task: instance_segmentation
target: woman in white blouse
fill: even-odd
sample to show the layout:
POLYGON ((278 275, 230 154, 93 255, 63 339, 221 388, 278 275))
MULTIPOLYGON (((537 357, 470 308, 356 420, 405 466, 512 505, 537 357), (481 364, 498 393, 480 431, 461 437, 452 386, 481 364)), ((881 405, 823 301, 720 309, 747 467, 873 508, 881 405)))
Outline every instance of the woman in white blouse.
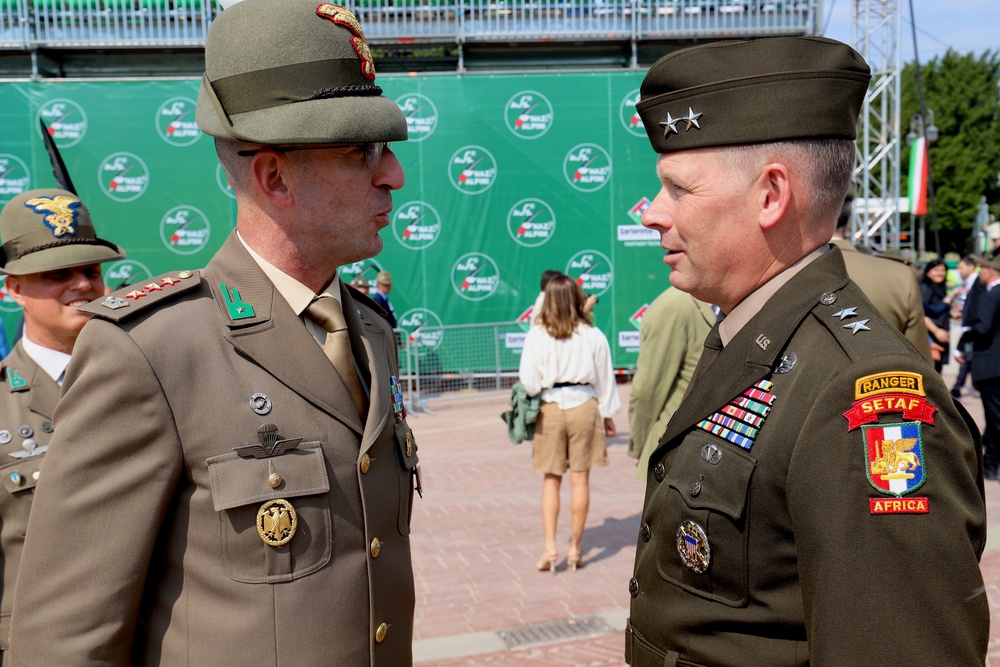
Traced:
POLYGON ((530 396, 541 394, 542 405, 535 428, 532 464, 533 471, 543 473, 542 513, 545 538, 544 551, 536 566, 540 570, 554 572, 558 553, 556 537, 562 475, 569 469, 571 486, 571 534, 567 558, 568 569, 573 572, 581 562, 581 542, 589 506, 589 472, 591 468, 608 465, 605 437, 615 436, 615 428, 612 418, 620 409, 608 342, 603 333, 592 325, 584 311, 585 295, 571 278, 561 274, 548 282, 538 326, 533 326, 526 337, 519 367, 520 380, 530 396))

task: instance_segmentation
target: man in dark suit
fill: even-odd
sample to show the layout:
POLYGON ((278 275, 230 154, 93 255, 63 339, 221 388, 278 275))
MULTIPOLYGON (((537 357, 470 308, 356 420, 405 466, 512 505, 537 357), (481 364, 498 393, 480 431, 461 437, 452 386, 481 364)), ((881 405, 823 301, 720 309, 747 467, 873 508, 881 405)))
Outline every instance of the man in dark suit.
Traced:
POLYGON ((828 244, 853 171, 857 120, 871 76, 863 57, 846 44, 818 37, 780 37, 710 44, 676 51, 653 64, 643 81, 637 109, 655 151, 661 189, 643 215, 643 225, 659 231, 672 286, 720 307, 725 316, 710 332, 690 386, 649 460, 646 493, 638 535, 625 656, 634 667, 690 666, 739 667, 974 665, 984 663, 989 636, 989 607, 978 560, 985 546, 986 516, 978 435, 974 422, 952 398, 940 377, 849 278, 841 250, 828 244))
POLYGON ((967 335, 972 339, 974 361, 972 367, 973 386, 980 392, 984 408, 986 427, 983 441, 984 447, 984 474, 986 479, 997 480, 1000 466, 1000 287, 1000 252, 994 251, 994 255, 985 257, 980 267, 979 280, 985 289, 979 296, 971 312, 971 328, 967 335))
POLYGON ((957 269, 959 275, 963 282, 959 296, 961 303, 963 334, 956 346, 955 356, 960 360, 960 366, 959 371, 951 392, 955 398, 959 398, 970 371, 973 359, 973 346, 967 332, 972 327, 974 320, 974 314, 981 295, 985 292, 985 287, 979 278, 978 265, 978 260, 971 256, 966 256, 959 261, 957 269))
POLYGON ((397 667, 411 664, 414 588, 408 536, 418 453, 403 412, 393 334, 373 301, 339 282, 337 267, 376 255, 383 245, 377 233, 388 225, 393 191, 405 184, 401 165, 386 142, 406 139, 407 123, 398 106, 377 87, 371 56, 358 20, 342 6, 303 0, 246 0, 223 11, 211 25, 197 113, 198 126, 214 138, 238 205, 236 229, 204 270, 172 272, 85 306, 95 316, 84 328, 70 367, 29 529, 15 600, 11 636, 13 665, 193 665, 272 667, 326 665, 397 667))

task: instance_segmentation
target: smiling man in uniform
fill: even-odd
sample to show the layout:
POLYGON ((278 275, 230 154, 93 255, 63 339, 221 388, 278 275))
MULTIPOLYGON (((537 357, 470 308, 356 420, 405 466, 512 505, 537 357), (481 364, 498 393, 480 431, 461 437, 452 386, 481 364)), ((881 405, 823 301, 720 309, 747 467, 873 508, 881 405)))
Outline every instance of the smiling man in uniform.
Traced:
POLYGON ((0 259, 0 273, 5 274, 7 294, 24 310, 24 334, 0 366, 0 479, 4 487, 0 494, 0 553, 3 571, 2 600, 0 604, 0 648, 5 666, 9 661, 9 626, 16 581, 30 509, 53 428, 53 415, 60 396, 60 386, 78 336, 90 317, 76 309, 103 295, 105 290, 100 264, 126 257, 120 247, 98 238, 87 208, 71 192, 50 188, 20 193, 0 210, 0 239, 3 243, 0 259))
POLYGON ((411 664, 414 593, 409 537, 414 486, 418 486, 416 445, 402 406, 394 337, 379 307, 338 279, 337 267, 373 256, 383 248, 379 234, 389 223, 393 191, 404 185, 403 169, 386 142, 407 139, 405 116, 375 83, 375 72, 362 27, 344 6, 308 0, 248 0, 225 9, 211 26, 206 47, 206 69, 197 106, 197 125, 213 138, 238 204, 236 228, 204 270, 170 272, 143 286, 130 286, 84 308, 95 315, 77 343, 83 362, 70 364, 43 486, 36 502, 11 626, 14 665, 208 665, 225 667, 394 666, 411 664))
POLYGON ((986 542, 981 452, 976 426, 925 361, 848 278, 841 251, 829 244, 854 165, 856 121, 870 80, 869 67, 854 49, 833 40, 811 37, 715 43, 671 53, 649 68, 637 107, 655 151, 662 188, 643 216, 643 224, 660 232, 673 287, 720 306, 725 317, 710 332, 690 386, 650 459, 636 555, 626 653, 631 666, 783 667, 849 665, 982 665, 989 635, 989 608, 977 562, 986 542))

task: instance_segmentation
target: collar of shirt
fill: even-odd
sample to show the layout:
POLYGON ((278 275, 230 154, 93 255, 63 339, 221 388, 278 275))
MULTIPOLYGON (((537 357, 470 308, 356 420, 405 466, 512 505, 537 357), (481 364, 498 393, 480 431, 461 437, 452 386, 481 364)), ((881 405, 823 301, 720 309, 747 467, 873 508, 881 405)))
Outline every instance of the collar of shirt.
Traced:
MULTIPOLYGON (((303 316, 305 310, 316 296, 310 289, 299 281, 285 273, 270 263, 256 252, 245 242, 237 230, 237 237, 249 254, 273 284, 278 293, 283 297, 295 313, 303 319, 308 330, 313 337, 321 346, 326 342, 326 331, 310 318, 303 316)), ((341 304, 340 283, 339 275, 335 273, 334 277, 321 294, 329 295, 341 304)))
POLYGON ((810 253, 772 278, 767 282, 742 300, 721 322, 719 331, 723 346, 727 345, 739 332, 760 310, 780 288, 805 267, 830 249, 830 245, 823 245, 810 253))
POLYGON ((979 274, 978 270, 970 274, 968 278, 966 278, 964 282, 964 286, 967 290, 971 290, 976 281, 979 279, 979 274))
POLYGON ((986 291, 991 291, 994 287, 1000 284, 1000 279, 999 279, 989 283, 986 287, 986 291))
POLYGON ((71 358, 68 354, 39 345, 29 340, 27 336, 22 336, 22 345, 27 355, 49 376, 60 385, 63 376, 71 358))

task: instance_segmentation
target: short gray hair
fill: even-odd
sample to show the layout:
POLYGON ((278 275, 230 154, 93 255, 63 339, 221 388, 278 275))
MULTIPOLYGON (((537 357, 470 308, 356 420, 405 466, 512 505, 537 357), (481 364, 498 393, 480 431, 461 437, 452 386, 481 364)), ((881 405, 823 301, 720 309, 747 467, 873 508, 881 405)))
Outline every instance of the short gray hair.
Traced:
POLYGON ((774 161, 785 163, 801 172, 808 183, 811 196, 806 206, 810 219, 834 221, 842 207, 853 173, 856 153, 855 142, 849 139, 801 139, 723 147, 722 151, 729 159, 731 166, 744 174, 748 180, 756 176, 757 170, 765 164, 774 161))
POLYGON ((215 136, 215 148, 220 163, 234 192, 245 192, 249 183, 248 172, 249 160, 243 160, 237 155, 237 151, 242 150, 246 145, 242 142, 215 136))

